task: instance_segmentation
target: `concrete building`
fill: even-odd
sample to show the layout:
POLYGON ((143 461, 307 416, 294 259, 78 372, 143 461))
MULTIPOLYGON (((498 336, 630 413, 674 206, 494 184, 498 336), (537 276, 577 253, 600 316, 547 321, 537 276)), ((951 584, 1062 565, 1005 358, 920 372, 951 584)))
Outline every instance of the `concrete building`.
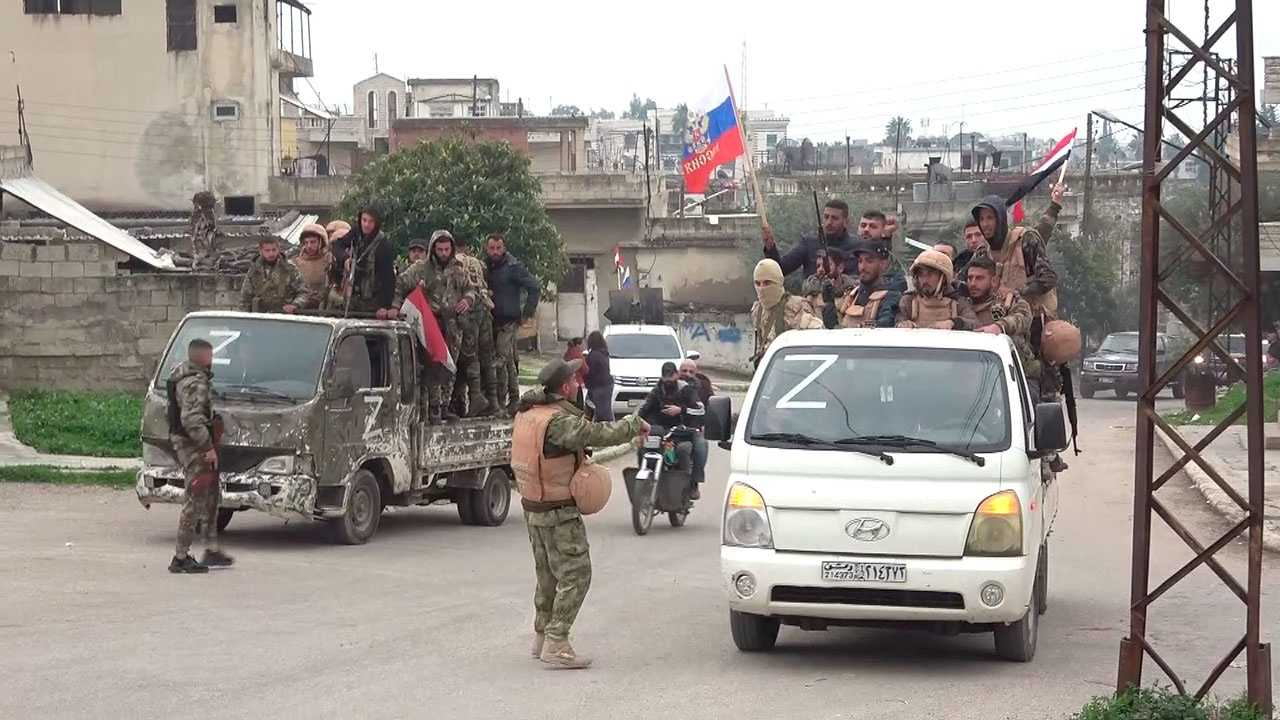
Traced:
POLYGON ((390 130, 395 120, 404 117, 411 117, 412 102, 406 82, 385 73, 378 73, 353 85, 353 114, 364 134, 360 147, 366 151, 385 153, 389 151, 390 130))
POLYGON ((766 110, 745 110, 747 143, 757 167, 762 167, 777 161, 776 149, 786 138, 790 119, 777 111, 764 109, 766 110))
POLYGON ((583 117, 526 117, 426 118, 418 117, 397 119, 391 130, 390 149, 394 151, 415 145, 418 141, 454 136, 485 140, 505 141, 531 158, 534 172, 541 173, 577 172, 585 156, 585 140, 588 121, 583 117))
POLYGON ((413 113, 406 117, 433 118, 489 117, 499 117, 503 115, 503 105, 500 101, 498 80, 490 78, 412 78, 408 81, 409 103, 413 113))
MULTIPOLYGON (((0 5, 0 24, 12 61, 0 62, 0 87, 21 89, 36 173, 73 198, 95 209, 189 209, 192 194, 208 189, 224 201, 228 214, 252 214, 267 195, 270 178, 279 172, 283 155, 281 92, 292 95, 292 79, 312 76, 310 10, 299 0, 154 0, 150 2, 38 2, 34 0, 0 5)), ((16 131, 0 125, 0 144, 16 144, 16 131)))

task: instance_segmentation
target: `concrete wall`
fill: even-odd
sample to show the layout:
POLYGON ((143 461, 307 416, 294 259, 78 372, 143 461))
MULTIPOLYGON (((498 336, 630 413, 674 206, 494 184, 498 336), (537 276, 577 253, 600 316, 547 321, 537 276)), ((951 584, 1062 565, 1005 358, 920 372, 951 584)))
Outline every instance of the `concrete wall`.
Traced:
POLYGON ((179 274, 130 274, 117 266, 126 256, 100 243, 35 244, 8 242, 0 246, 0 388, 139 390, 149 379, 175 325, 187 312, 204 309, 232 309, 237 305, 240 277, 179 274))
POLYGON ((335 208, 340 202, 348 187, 350 180, 350 176, 326 176, 305 178, 296 176, 288 177, 279 176, 271 178, 269 184, 269 200, 272 205, 291 207, 320 208, 335 208))
MULTIPOLYGON (((0 3, 0 29, 16 61, 0 63, 0 88, 21 86, 34 147, 36 174, 94 209, 189 208, 193 193, 211 189, 217 196, 250 195, 265 199, 268 178, 274 173, 279 146, 279 80, 272 61, 276 59, 275 0, 240 0, 237 24, 213 24, 213 0, 197 1, 197 51, 168 52, 165 2, 124 2, 122 15, 26 15, 21 2, 0 3), (214 101, 239 103, 240 120, 213 121, 214 101)), ((0 128, 0 144, 17 142, 15 130, 0 128)))
POLYGON ((754 349, 754 334, 749 313, 739 312, 700 311, 685 313, 668 313, 666 318, 669 325, 675 329, 685 351, 695 350, 703 354, 698 362, 701 366, 750 374, 754 371, 751 360, 754 349))

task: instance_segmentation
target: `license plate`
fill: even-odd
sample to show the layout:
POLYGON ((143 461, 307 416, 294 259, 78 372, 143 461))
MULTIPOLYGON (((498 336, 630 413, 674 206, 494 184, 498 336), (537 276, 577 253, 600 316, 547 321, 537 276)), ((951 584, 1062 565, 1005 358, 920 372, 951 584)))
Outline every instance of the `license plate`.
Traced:
POLYGON ((1098 384, 1112 384, 1115 380, 1112 378, 1106 377, 1102 377, 1097 380, 1098 384))
POLYGON ((627 400, 628 407, 635 408, 642 406, 644 400, 637 399, 627 400))
POLYGON ((833 582, 868 582, 905 583, 907 579, 907 570, 904 564, 829 561, 821 563, 822 580, 833 582))

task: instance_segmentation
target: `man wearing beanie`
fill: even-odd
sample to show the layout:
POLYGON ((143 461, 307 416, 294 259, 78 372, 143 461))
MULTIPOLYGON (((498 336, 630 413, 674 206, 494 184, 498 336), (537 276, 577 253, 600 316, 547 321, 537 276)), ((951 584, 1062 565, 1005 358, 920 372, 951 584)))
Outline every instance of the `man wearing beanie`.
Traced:
POLYGON ((758 300, 753 304, 751 315, 755 336, 755 352, 752 359, 756 366, 774 339, 785 331, 795 329, 822 329, 823 323, 808 310, 808 306, 801 298, 787 294, 783 286, 784 276, 778 263, 770 258, 758 262, 752 275, 758 300))

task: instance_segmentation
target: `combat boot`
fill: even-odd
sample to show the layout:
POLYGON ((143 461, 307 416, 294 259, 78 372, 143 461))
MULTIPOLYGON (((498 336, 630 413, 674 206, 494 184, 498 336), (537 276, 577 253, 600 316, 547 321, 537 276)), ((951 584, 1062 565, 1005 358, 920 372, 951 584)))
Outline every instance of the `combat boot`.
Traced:
POLYGON ((206 566, 201 564, 188 554, 181 558, 176 556, 172 559, 168 569, 170 573, 181 574, 195 574, 208 573, 210 569, 206 566))
POLYGON ((535 633, 535 635, 531 650, 531 657, 536 660, 540 660, 545 641, 545 635, 542 633, 535 633))
POLYGON ((469 410, 466 417, 478 417, 486 415, 490 413, 490 406, 488 401, 482 394, 471 394, 469 398, 469 410))
POLYGON ((456 423, 461 419, 459 415, 455 414, 451 409, 443 409, 441 416, 441 421, 446 424, 456 423))
POLYGON ((519 408, 519 399, 515 398, 509 402, 505 409, 506 416, 513 417, 517 412, 519 408))
POLYGON ((1058 453, 1054 453, 1051 458, 1049 467, 1052 472, 1056 474, 1065 472, 1069 467, 1069 466, 1061 457, 1058 453))
POLYGON ((200 564, 209 567, 231 567, 234 563, 234 558, 216 549, 206 549, 201 559, 200 564))
POLYGON ((540 657, 541 662, 549 664, 552 669, 584 669, 589 667, 593 661, 589 658, 577 655, 568 640, 556 640, 548 638, 542 650, 540 657))
POLYGON ((491 415, 496 415, 500 414, 501 408, 496 392, 491 391, 486 393, 485 397, 487 409, 487 413, 491 415))
POLYGON ((433 404, 429 406, 428 417, 427 421, 429 425, 438 425, 442 423, 441 410, 438 405, 433 404))

